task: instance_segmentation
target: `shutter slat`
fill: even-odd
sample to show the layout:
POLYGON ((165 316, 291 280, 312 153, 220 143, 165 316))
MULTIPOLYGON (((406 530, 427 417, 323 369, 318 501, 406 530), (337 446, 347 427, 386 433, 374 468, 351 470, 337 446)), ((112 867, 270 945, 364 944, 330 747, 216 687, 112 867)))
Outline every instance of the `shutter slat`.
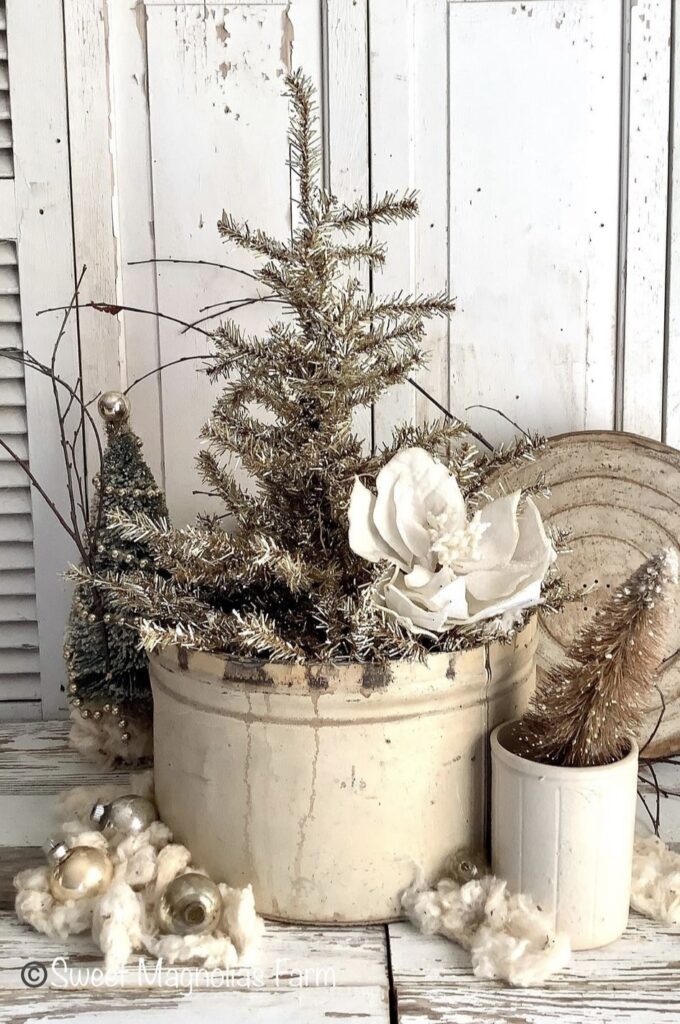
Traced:
POLYGON ((33 570, 26 570, 0 571, 0 595, 7 596, 14 596, 35 595, 35 580, 33 570))
POLYGON ((14 541, 25 542, 31 542, 33 537, 32 530, 32 518, 29 514, 19 515, 4 514, 0 511, 0 542, 14 541))
POLYGON ((13 596, 9 597, 0 596, 0 619, 7 623, 14 622, 35 622, 37 616, 36 601, 34 595, 27 595, 22 597, 13 596))
POLYGON ((0 294, 7 294, 18 295, 19 291, 18 278, 18 272, 16 266, 8 265, 4 265, 0 267, 0 294))
MULTIPOLYGON (((6 441, 18 457, 24 461, 28 461, 28 446, 26 436, 22 435, 16 435, 6 441)), ((0 463, 6 463, 13 462, 12 458, 4 448, 0 447, 0 463)), ((0 504, 0 514, 3 510, 0 504)))
POLYGON ((0 507, 3 512, 8 512, 13 515, 16 512, 31 512, 31 493, 28 487, 6 487, 0 486, 0 507))
POLYGON ((22 649, 32 651, 38 651, 38 631, 36 622, 15 622, 0 622, 0 649, 22 649))
POLYGON ((0 400, 0 435, 9 437, 11 444, 11 436, 26 434, 27 429, 27 425, 25 408, 11 405, 3 406, 0 400))
POLYGON ((2 673, 0 673, 0 686, 3 673, 12 674, 26 674, 39 673, 40 669, 37 650, 31 649, 20 649, 5 648, 0 656, 2 660, 2 673))
POLYGON ((18 542, 0 542, 0 570, 29 569, 34 567, 32 543, 18 542))
MULTIPOLYGON (((21 379, 18 380, 15 378, 7 380, 0 376, 0 406, 8 406, 25 407, 25 395, 23 383, 21 379)), ((2 361, 9 363, 12 361, 8 359, 2 361)), ((0 367, 0 375, 2 372, 2 367, 0 367)))
POLYGON ((19 322, 3 322, 0 318, 0 348, 14 348, 21 349, 22 345, 21 332, 19 322))
POLYGON ((18 296, 10 295, 0 295, 0 321, 11 324, 21 322, 20 307, 18 296))
POLYGON ((2 673, 0 677, 0 709, 4 706, 5 701, 23 701, 40 699, 40 676, 34 673, 18 674, 8 674, 2 673))

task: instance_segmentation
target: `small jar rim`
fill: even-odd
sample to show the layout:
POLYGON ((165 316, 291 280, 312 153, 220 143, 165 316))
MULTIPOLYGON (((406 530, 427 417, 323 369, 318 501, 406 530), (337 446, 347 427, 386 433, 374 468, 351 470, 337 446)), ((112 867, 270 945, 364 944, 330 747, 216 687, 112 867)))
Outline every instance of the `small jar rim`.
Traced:
POLYGON ((535 760, 516 753, 503 744, 501 736, 503 731, 518 723, 521 719, 514 719, 497 725, 491 735, 491 748, 495 757, 525 774, 547 774, 554 778, 574 779, 577 772, 580 777, 609 773, 639 760, 639 748, 637 742, 630 737, 630 748, 624 756, 616 761, 601 765, 581 766, 556 765, 535 760))

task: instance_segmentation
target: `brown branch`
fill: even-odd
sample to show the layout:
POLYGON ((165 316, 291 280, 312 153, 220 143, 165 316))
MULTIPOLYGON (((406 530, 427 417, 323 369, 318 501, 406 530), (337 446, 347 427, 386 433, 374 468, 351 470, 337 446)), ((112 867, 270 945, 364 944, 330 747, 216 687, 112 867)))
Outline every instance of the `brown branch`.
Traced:
MULTIPOLYGON (((124 305, 99 302, 86 302, 88 303, 77 304, 74 308, 80 309, 89 308, 111 315, 117 315, 121 312, 130 312, 148 315, 174 323, 178 324, 188 329, 192 328, 206 337, 211 337, 210 333, 185 321, 157 311, 124 305)), ((47 308, 37 311, 37 316, 50 312, 63 310, 67 307, 60 306, 47 308)))
POLYGON ((132 388, 144 380, 158 373, 171 366, 190 361, 194 361, 202 359, 211 359, 210 353, 203 353, 203 354, 184 356, 160 365, 137 378, 125 389, 124 394, 127 395, 132 388))
POLYGON ((164 263, 208 266, 228 270, 257 281, 258 277, 254 274, 248 271, 233 266, 211 261, 199 259, 194 260, 190 259, 162 258, 150 258, 140 260, 128 261, 129 266, 164 263))
MULTIPOLYGON (((459 421, 458 417, 454 416, 449 410, 436 399, 424 388, 412 378, 408 377, 407 380, 417 391, 425 397, 449 419, 459 421)), ((493 451, 494 449, 490 442, 480 433, 476 431, 466 424, 466 429, 468 433, 486 447, 488 450, 493 451)))

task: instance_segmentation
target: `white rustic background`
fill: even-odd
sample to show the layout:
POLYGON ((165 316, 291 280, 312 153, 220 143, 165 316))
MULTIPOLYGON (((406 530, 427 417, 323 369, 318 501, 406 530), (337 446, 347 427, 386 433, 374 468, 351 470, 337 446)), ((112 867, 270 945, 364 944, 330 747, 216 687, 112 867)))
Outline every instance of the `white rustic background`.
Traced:
MULTIPOLYGON (((246 278, 216 268, 132 262, 166 257, 247 264, 240 253, 225 250, 214 227, 222 208, 284 237, 292 224, 282 75, 301 64, 320 87, 326 180, 342 200, 413 186, 421 192, 419 221, 384 231, 391 247, 388 267, 372 282, 376 291, 451 289, 460 307, 449 325, 435 324, 427 338, 433 358, 421 381, 437 399, 496 439, 508 435, 503 421, 477 405, 497 406, 523 425, 549 433, 586 428, 622 428, 680 445, 680 162, 673 164, 673 140, 678 118, 674 0, 304 0, 219 3, 118 0, 0 0, 0 342, 48 355, 59 322, 56 314, 35 318, 36 310, 68 300, 77 268, 88 264, 82 300, 106 300, 193 320, 207 304, 254 293, 246 278)), ((65 710, 60 644, 69 595, 58 574, 73 554, 40 498, 28 488, 20 469, 0 458, 0 718, 50 717, 65 710)), ((192 517, 205 499, 194 497, 196 436, 213 400, 206 382, 186 363, 145 381, 132 391, 134 423, 178 523, 192 517)), ((205 350, 205 338, 138 312, 112 317, 82 310, 62 350, 61 370, 74 381, 81 374, 85 395, 126 385, 164 361, 205 350)), ((64 496, 49 392, 42 381, 0 361, 0 428, 52 493, 64 496)), ((378 443, 401 418, 430 416, 434 409, 408 386, 361 419, 366 438, 378 443)), ((257 305, 243 312, 244 326, 264 326, 268 312, 257 305)))

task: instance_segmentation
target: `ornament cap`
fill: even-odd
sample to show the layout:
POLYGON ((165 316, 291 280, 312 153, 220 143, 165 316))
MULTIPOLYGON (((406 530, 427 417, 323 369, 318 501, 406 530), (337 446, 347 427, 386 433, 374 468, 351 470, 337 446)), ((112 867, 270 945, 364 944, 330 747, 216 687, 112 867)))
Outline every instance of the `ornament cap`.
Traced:
POLYGON ((101 822, 106 810, 106 804, 98 799, 93 806, 90 813, 90 820, 98 825, 101 822))
POLYGON ((69 848, 63 840, 58 841, 51 837, 46 840, 43 847, 48 863, 51 865, 59 864, 69 853, 69 848))

